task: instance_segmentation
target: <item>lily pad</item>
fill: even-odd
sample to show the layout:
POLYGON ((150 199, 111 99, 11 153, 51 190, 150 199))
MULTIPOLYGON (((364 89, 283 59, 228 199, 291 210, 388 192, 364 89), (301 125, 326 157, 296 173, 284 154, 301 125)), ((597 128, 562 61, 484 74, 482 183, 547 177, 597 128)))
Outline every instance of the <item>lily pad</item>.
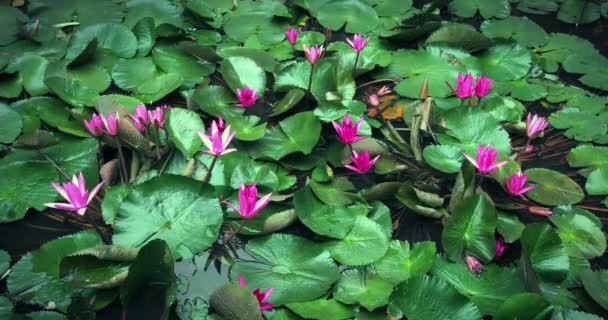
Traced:
POLYGON ((137 40, 134 34, 124 26, 119 24, 109 24, 98 24, 89 26, 78 31, 74 34, 70 42, 67 55, 69 57, 71 56, 71 52, 81 52, 83 48, 87 46, 92 39, 97 39, 97 49, 103 48, 108 50, 123 58, 130 58, 136 55, 137 47, 137 40))
POLYGON ((376 27, 380 21, 374 9, 368 5, 367 1, 359 0, 318 0, 316 1, 309 1, 309 9, 314 17, 325 27, 328 27, 334 30, 339 30, 344 26, 347 33, 367 33, 376 27))
POLYGON ((483 22, 481 26, 482 31, 487 37, 494 38, 511 39, 516 40, 521 45, 525 47, 534 48, 544 45, 548 40, 548 34, 537 24, 526 17, 521 17, 511 16, 501 20, 488 20, 483 22))
POLYGON ((542 168, 533 168, 526 171, 529 176, 529 181, 537 185, 533 190, 529 191, 526 195, 530 197, 533 200, 543 204, 552 206, 574 204, 580 202, 584 197, 584 193, 579 185, 567 176, 556 171, 542 168))
POLYGON ((254 288, 264 289, 271 287, 275 288, 269 300, 276 305, 298 302, 305 302, 321 297, 339 277, 339 269, 331 258, 329 252, 312 242, 296 236, 281 234, 272 235, 253 239, 246 244, 245 250, 257 260, 251 261, 238 260, 231 271, 231 278, 236 279, 238 274, 242 274, 248 285, 254 288))
POLYGON ((112 78, 118 87, 124 90, 130 91, 135 89, 146 81, 158 76, 157 68, 152 59, 145 57, 147 58, 121 59, 115 64, 112 70, 112 78))
POLYGON ((570 256, 588 259, 599 257, 605 253, 607 246, 606 235, 601 231, 601 226, 597 224, 597 220, 595 216, 589 212, 585 210, 568 206, 563 206, 556 208, 554 215, 550 217, 551 222, 557 226, 559 235, 563 242, 567 252, 570 256), (592 216, 596 221, 592 220, 592 216))
POLYGON ((436 247, 434 243, 429 241, 414 243, 410 250, 410 244, 406 241, 391 240, 389 244, 389 248, 385 256, 374 263, 374 267, 379 277, 387 280, 394 284, 398 284, 413 277, 427 273, 432 267, 435 260, 436 247))
POLYGON ((488 51, 479 57, 479 62, 484 76, 489 77, 495 80, 503 81, 508 80, 516 80, 521 78, 527 74, 531 66, 531 55, 528 50, 518 45, 508 44, 498 44, 489 48, 488 51))
POLYGON ((212 190, 201 182, 181 176, 166 175, 153 178, 141 184, 135 186, 122 203, 115 221, 113 244, 137 247, 141 247, 152 240, 157 239, 165 240, 176 258, 187 258, 207 248, 217 239, 220 227, 223 221, 223 215, 219 203, 212 190))
POLYGON ((241 89, 247 86, 255 91, 259 95, 263 95, 266 88, 266 78, 264 70, 253 60, 246 57, 237 56, 225 59, 221 64, 219 70, 224 79, 232 90, 236 92, 237 89, 241 89))
POLYGON ((334 296, 336 300, 348 304, 359 303, 368 310, 372 311, 380 307, 388 304, 390 295, 394 286, 389 282, 380 278, 373 274, 367 274, 357 269, 343 271, 334 291, 334 296))
POLYGON ((428 146, 423 150, 423 155, 426 162, 431 166, 436 169, 446 173, 454 173, 459 172, 462 165, 462 161, 464 160, 461 149, 453 146, 447 145, 434 145, 428 146))
POLYGON ((186 109, 180 108, 172 108, 168 113, 168 117, 166 126, 172 141, 185 157, 189 159, 201 149, 202 143, 197 133, 199 131, 205 131, 204 125, 198 114, 186 109))
POLYGON ((342 320, 351 319, 357 313, 354 307, 343 304, 333 299, 322 299, 307 302, 293 303, 288 304, 287 307, 295 313, 307 319, 325 319, 342 320))
POLYGON ((144 82, 135 89, 135 97, 146 103, 152 103, 157 101, 161 99, 181 86, 183 82, 183 79, 181 75, 173 73, 167 73, 148 80, 144 82))
POLYGON ((331 243, 329 247, 332 257, 343 264, 354 266, 364 265, 372 263, 385 255, 388 249, 388 238, 383 231, 381 226, 372 220, 364 216, 357 216, 351 230, 342 240, 331 243))
POLYGON ((84 27, 100 23, 121 23, 124 15, 124 11, 121 5, 111 0, 62 0, 58 1, 52 0, 33 0, 28 2, 28 13, 42 22, 50 25, 75 21, 79 23, 79 25, 84 27))
POLYGON ((176 73, 181 75, 184 81, 183 85, 189 88, 194 86, 200 82, 206 76, 212 74, 215 70, 214 65, 206 61, 198 60, 174 46, 168 45, 156 45, 152 51, 152 58, 154 62, 159 68, 168 73, 176 73))
POLYGON ((0 103, 0 120, 3 124, 0 128, 0 143, 8 144, 13 142, 19 135, 23 126, 23 123, 19 114, 11 109, 6 104, 0 103))
POLYGON ((561 282, 567 277, 570 266, 568 256, 560 238, 553 228, 546 224, 535 223, 527 225, 522 235, 521 242, 526 255, 530 260, 531 266, 535 273, 545 280, 556 282, 561 282))
POLYGON ((581 279, 586 291, 592 297, 594 301, 601 305, 604 309, 608 309, 608 270, 600 270, 594 271, 588 270, 581 273, 581 279))
POLYGON ((510 13, 510 5, 508 0, 485 1, 483 0, 453 0, 450 4, 450 10, 458 16, 466 18, 472 18, 478 10, 483 18, 487 19, 495 17, 498 18, 506 18, 510 13))

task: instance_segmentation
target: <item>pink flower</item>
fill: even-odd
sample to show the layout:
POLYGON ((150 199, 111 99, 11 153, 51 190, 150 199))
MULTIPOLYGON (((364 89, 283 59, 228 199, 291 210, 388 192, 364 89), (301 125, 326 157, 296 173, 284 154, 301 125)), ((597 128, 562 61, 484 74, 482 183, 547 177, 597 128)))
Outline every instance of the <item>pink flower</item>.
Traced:
POLYGON ((378 94, 374 93, 370 95, 365 97, 364 100, 370 105, 375 107, 379 105, 380 103, 378 94))
POLYGON ((149 111, 148 114, 150 122, 154 127, 158 129, 160 128, 164 128, 164 120, 165 122, 164 114, 164 110, 166 109, 170 109, 172 108, 166 105, 164 105, 149 111))
POLYGON ((101 182, 95 186, 91 192, 87 190, 84 178, 81 172, 78 177, 74 175, 71 181, 64 183, 61 185, 55 182, 51 182, 52 187, 69 203, 44 203, 45 206, 58 209, 77 212, 81 216, 86 212, 87 206, 99 190, 103 184, 103 182, 101 182))
POLYGON ((375 162, 379 159, 379 155, 374 158, 370 160, 369 150, 366 150, 360 154, 353 150, 352 151, 352 155, 351 160, 354 165, 346 165, 345 167, 358 173, 363 174, 370 170, 374 166, 375 162))
POLYGON ((225 122, 224 121, 222 117, 220 115, 217 120, 217 127, 220 134, 224 132, 226 128, 225 122))
POLYGON ((112 114, 105 116, 101 116, 105 129, 105 133, 106 133, 111 136, 115 136, 118 134, 119 128, 118 124, 119 120, 119 116, 116 112, 113 116, 112 114))
POLYGON ((143 105, 139 105, 135 107, 135 114, 129 114, 129 116, 133 122, 133 123, 138 130, 138 131, 143 132, 146 128, 149 123, 149 114, 147 108, 143 105))
POLYGON ((323 46, 314 46, 309 48, 308 46, 304 45, 303 47, 306 57, 310 64, 314 65, 315 64, 319 61, 321 56, 324 49, 323 46))
MULTIPOLYGON (((230 125, 226 126, 221 132, 216 121, 215 120, 211 122, 210 130, 210 134, 206 134, 201 131, 198 132, 200 138, 208 150, 205 150, 202 152, 216 156, 220 156, 237 150, 233 148, 229 149, 227 148, 229 144, 233 138, 236 132, 230 130, 230 125)), ((220 119, 221 122, 223 126, 223 120, 220 119)))
POLYGON ((528 174, 522 174, 522 172, 519 172, 512 175, 511 177, 507 178, 505 184, 509 193, 515 196, 521 195, 535 188, 537 186, 532 185, 525 187, 524 186, 528 178, 528 174))
POLYGON ((533 151, 534 149, 535 148, 531 145, 527 145, 524 149, 524 152, 528 153, 533 151))
POLYGON ((548 208, 536 206, 530 206, 532 207, 528 207, 528 211, 531 213, 535 215, 546 216, 550 216, 554 213, 548 208))
POLYGON ((476 84, 474 89, 475 95, 476 95, 481 98, 485 96, 490 92, 492 84, 493 84, 493 80, 489 78, 483 76, 479 76, 476 81, 476 84))
POLYGON ((364 120, 362 116, 358 122, 353 125, 351 121, 350 116, 346 114, 341 125, 339 125, 336 121, 332 121, 332 124, 338 134, 341 141, 346 144, 350 144, 362 140, 366 138, 365 136, 357 136, 359 130, 364 120))
POLYGON ((237 89, 236 92, 237 97, 240 103, 235 105, 238 106, 243 107, 247 107, 252 105, 256 103, 258 97, 255 91, 251 89, 247 86, 246 86, 242 89, 237 89))
POLYGON ((98 137, 104 134, 104 124, 101 116, 97 114, 93 114, 93 115, 90 120, 84 120, 84 124, 87 129, 93 136, 98 137))
POLYGON ((501 237, 497 237, 495 241, 496 241, 496 243, 495 256, 500 257, 502 256, 504 252, 508 247, 507 243, 506 245, 503 238, 501 237))
POLYGON ((262 197, 258 200, 257 188, 255 183, 249 186, 245 186, 241 181, 239 191, 239 203, 240 209, 238 209, 232 204, 226 201, 223 202, 230 207, 242 217, 247 219, 253 217, 258 213, 270 202, 270 198, 272 194, 272 192, 262 197))
POLYGON ((484 147, 482 145, 478 145, 477 154, 477 159, 472 158, 472 157, 465 153, 462 154, 478 169, 480 173, 489 173, 495 171, 500 167, 508 163, 508 161, 500 161, 495 163, 497 155, 498 154, 497 149, 493 149, 489 144, 484 147))
POLYGON ((290 28, 285 31, 285 35, 288 41, 293 45, 295 45, 296 42, 300 32, 293 28, 290 28))
POLYGON ((483 265, 480 263, 478 259, 472 256, 466 256, 465 259, 465 261, 471 273, 479 273, 483 271, 484 269, 483 265))
POLYGON ((533 115, 530 113, 528 113, 527 118, 527 122, 526 126, 527 130, 527 135, 529 139, 533 139, 540 135, 544 129, 548 126, 548 123, 544 117, 541 117, 537 115, 533 115))
POLYGON ((380 88, 377 93, 379 96, 383 96, 388 94, 392 92, 392 91, 389 86, 384 86, 380 88))
MULTIPOLYGON (((274 289, 275 288, 270 288, 263 292, 262 291, 261 293, 259 288, 257 288, 253 290, 253 294, 256 298, 257 299, 260 306, 260 310, 264 311, 272 308, 275 306, 271 303, 267 302, 265 302, 268 297, 270 296, 274 289)), ((246 284, 242 275, 240 273, 239 276, 239 284, 243 287, 247 288, 246 284)))
POLYGON ((457 90, 455 91, 451 88, 456 95, 460 98, 462 99, 467 98, 473 95, 475 90, 475 88, 473 85, 473 76, 469 73, 464 76, 459 72, 457 80, 457 90))
POLYGON ((370 38, 363 39, 363 36, 358 33, 354 35, 352 39, 347 38, 346 40, 350 47, 354 50, 358 52, 361 52, 367 45, 370 38))

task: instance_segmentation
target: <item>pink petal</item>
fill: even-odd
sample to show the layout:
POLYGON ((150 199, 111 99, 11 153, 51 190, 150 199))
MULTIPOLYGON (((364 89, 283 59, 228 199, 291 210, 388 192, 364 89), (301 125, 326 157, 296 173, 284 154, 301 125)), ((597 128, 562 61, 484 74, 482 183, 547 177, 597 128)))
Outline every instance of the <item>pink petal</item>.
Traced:
POLYGON ((270 198, 272 195, 272 193, 266 195, 261 198, 256 202, 252 212, 252 216, 256 214, 260 211, 270 202, 270 198))
POLYGON ((479 166, 476 160, 477 159, 472 158, 472 157, 465 153, 463 153, 463 156, 472 164, 477 168, 479 169, 479 166))
POLYGON ((104 183, 102 180, 100 183, 96 185, 90 193, 89 196, 87 203, 91 203, 90 202, 96 194, 100 189, 104 183))
POLYGON ((243 276, 241 275, 243 274, 239 274, 238 276, 239 280, 239 284, 244 287, 246 287, 246 284, 243 276))

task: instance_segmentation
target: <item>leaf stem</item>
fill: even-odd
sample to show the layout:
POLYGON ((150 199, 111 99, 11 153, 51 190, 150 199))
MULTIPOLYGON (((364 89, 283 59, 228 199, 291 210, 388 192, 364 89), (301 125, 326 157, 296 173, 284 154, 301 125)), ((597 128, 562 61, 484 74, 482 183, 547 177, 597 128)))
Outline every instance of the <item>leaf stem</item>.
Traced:
POLYGON ((211 177, 212 171, 217 161, 218 157, 217 155, 214 155, 211 163, 202 181, 205 183, 208 183, 211 177))
POLYGON ((224 244, 229 243, 243 228, 247 220, 246 219, 242 219, 242 221, 236 230, 232 233, 226 238, 223 241, 224 244))
POLYGON ((356 56, 356 57, 352 71, 352 75, 353 79, 355 78, 356 70, 358 62, 360 58, 360 51, 357 51, 356 56))
POLYGON ((310 73, 309 78, 307 89, 307 90, 312 97, 312 95, 311 89, 312 83, 314 70, 315 64, 311 64, 311 69, 310 73))
POLYGON ((122 183, 126 183, 128 180, 128 176, 126 163, 126 159, 125 159, 121 143, 119 138, 115 137, 114 139, 117 146, 119 156, 121 165, 120 164, 121 170, 121 177, 122 183))

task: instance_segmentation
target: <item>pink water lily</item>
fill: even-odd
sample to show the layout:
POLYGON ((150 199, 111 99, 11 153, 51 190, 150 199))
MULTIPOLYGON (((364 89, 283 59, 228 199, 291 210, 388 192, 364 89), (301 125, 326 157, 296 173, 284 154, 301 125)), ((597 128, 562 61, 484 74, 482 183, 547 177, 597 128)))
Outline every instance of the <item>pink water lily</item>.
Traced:
POLYGON ((237 89, 236 92, 237 99, 239 100, 239 104, 236 104, 236 106, 245 107, 247 107, 255 104, 258 98, 256 92, 247 86, 245 86, 245 87, 241 89, 237 89))
POLYGON ((295 45, 296 42, 299 35, 299 31, 293 28, 290 28, 285 31, 285 35, 287 39, 290 43, 291 45, 295 45))
POLYGON ((379 158, 381 156, 379 155, 370 160, 370 155, 368 150, 363 151, 360 155, 356 150, 352 150, 352 155, 351 160, 353 165, 345 165, 345 167, 353 171, 363 174, 370 170, 374 165, 379 158))
POLYGON ((84 177, 82 173, 79 173, 78 178, 75 174, 71 181, 61 184, 52 181, 51 184, 58 194, 64 198, 69 203, 44 203, 45 206, 62 210, 77 212, 80 215, 84 215, 88 205, 95 195, 100 189, 104 182, 101 182, 94 187, 90 192, 86 189, 86 185, 84 177))
MULTIPOLYGON (((236 132, 230 130, 230 125, 226 126, 222 131, 219 128, 218 123, 214 120, 211 124, 209 132, 211 133, 207 134, 201 131, 198 132, 200 138, 207 149, 202 152, 216 156, 220 156, 232 152, 237 150, 233 148, 228 149, 228 146, 233 138, 236 132)), ((223 120, 221 120, 222 124, 223 126, 223 120)))
POLYGON ((553 212, 551 209, 543 207, 535 206, 530 206, 532 207, 528 207, 528 211, 531 213, 535 215, 546 216, 550 216, 554 213, 553 212))
POLYGON ((111 136, 115 136, 118 135, 119 127, 118 122, 119 124, 119 117, 118 113, 114 113, 116 114, 112 114, 105 116, 101 116, 105 129, 105 133, 111 136))
POLYGON ((152 125, 156 128, 158 129, 160 128, 164 128, 165 121, 164 112, 165 109, 170 109, 172 108, 166 105, 163 105, 158 107, 153 110, 150 110, 148 113, 149 120, 152 125))
POLYGON ((527 135, 529 139, 533 139, 539 136, 548 125, 548 123, 545 118, 537 115, 533 115, 532 113, 528 113, 527 118, 526 128, 527 130, 527 135))
POLYGON ((392 91, 389 86, 384 86, 380 88, 377 93, 379 96, 383 96, 392 93, 392 91))
POLYGON ((138 131, 142 132, 145 130, 149 123, 149 113, 145 105, 139 105, 135 107, 135 114, 128 114, 131 119, 133 123, 138 130, 138 131))
MULTIPOLYGON (((258 301, 261 310, 263 311, 268 310, 274 307, 273 303, 265 302, 272 293, 274 289, 272 287, 262 292, 259 288, 253 289, 252 293, 256 298, 258 301)), ((244 278, 240 273, 239 275, 239 284, 243 287, 247 288, 244 278)))
POLYGON ((365 136, 357 136, 359 130, 364 120, 363 116, 353 125, 351 121, 350 117, 347 113, 343 119, 342 123, 338 124, 336 121, 332 121, 332 125, 333 125, 341 141, 346 144, 351 144, 366 138, 365 136))
POLYGON ((463 74, 459 72, 457 79, 457 90, 454 92, 459 98, 464 99, 469 97, 473 95, 475 90, 475 88, 473 84, 473 78, 472 74, 468 73, 464 77, 463 74))
POLYGON ((347 38, 346 40, 350 47, 354 50, 358 52, 361 52, 367 45, 370 38, 371 37, 368 37, 364 39, 362 35, 358 33, 354 35, 352 39, 347 38))
POLYGON ((223 133, 227 127, 222 117, 220 115, 217 120, 217 128, 219 132, 219 133, 223 133))
POLYGON ((309 47, 305 45, 303 47, 306 57, 310 64, 314 65, 315 64, 319 61, 325 47, 321 46, 317 46, 309 47))
POLYGON ((524 174, 521 172, 517 172, 510 177, 506 178, 505 184, 508 191, 511 195, 519 196, 535 188, 537 186, 533 185, 525 186, 528 178, 528 174, 524 174))
POLYGON ((246 219, 250 218, 254 216, 260 212, 270 201, 271 193, 261 197, 259 200, 257 199, 258 195, 257 190, 255 182, 249 186, 245 186, 245 184, 241 181, 238 195, 240 208, 237 208, 232 204, 227 201, 222 201, 240 215, 242 217, 246 219))
POLYGON ((476 160, 467 154, 463 153, 467 160, 471 162, 478 170, 481 173, 489 173, 495 171, 500 167, 508 163, 508 161, 500 161, 495 163, 498 153, 497 149, 493 149, 489 144, 484 147, 480 144, 477 149, 477 155, 476 160))
POLYGON ((93 115, 90 120, 83 120, 84 124, 87 129, 93 136, 98 137, 104 134, 104 124, 102 118, 99 114, 93 114, 93 115))
POLYGON ((495 243, 495 256, 500 257, 504 254, 504 252, 508 247, 509 246, 505 243, 503 238, 499 236, 499 237, 496 238, 495 243))
POLYGON ((483 76, 479 76, 476 81, 476 84, 474 90, 475 95, 479 97, 484 97, 490 92, 492 85, 494 81, 491 79, 483 76))
POLYGON ((476 258, 472 256, 466 256, 465 259, 467 266, 472 273, 481 273, 484 269, 484 268, 480 261, 476 258))
POLYGON ((380 104, 379 98, 378 94, 374 93, 365 97, 364 100, 370 105, 376 107, 380 104))

